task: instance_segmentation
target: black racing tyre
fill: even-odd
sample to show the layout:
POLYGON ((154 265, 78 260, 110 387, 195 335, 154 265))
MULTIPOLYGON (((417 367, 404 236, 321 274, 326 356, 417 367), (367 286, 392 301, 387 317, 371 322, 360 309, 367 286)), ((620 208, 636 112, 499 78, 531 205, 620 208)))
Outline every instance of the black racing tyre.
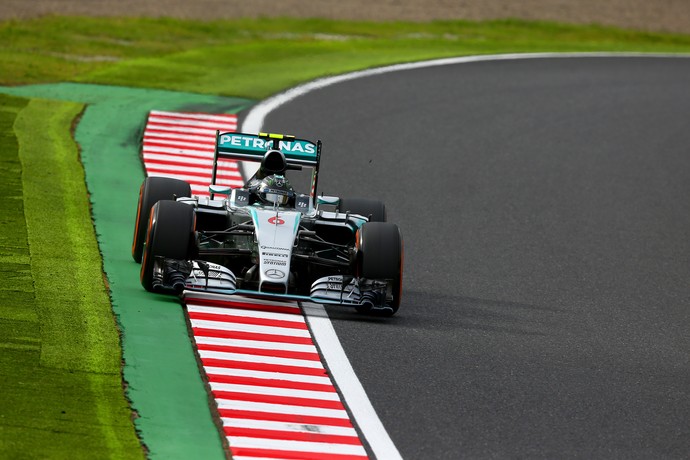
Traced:
POLYGON ((191 205, 171 200, 160 200, 152 207, 145 242, 140 277, 141 283, 146 290, 153 291, 154 263, 156 255, 171 259, 189 260, 192 253, 192 247, 194 239, 194 224, 195 216, 194 209, 191 205))
POLYGON ((404 255, 403 238, 396 224, 381 222, 367 222, 359 229, 357 237, 357 246, 358 276, 363 278, 379 280, 387 280, 392 289, 393 299, 388 304, 393 310, 386 314, 390 316, 396 313, 400 305, 402 294, 402 286, 404 255))
POLYGON ((176 197, 191 197, 191 187, 186 181, 171 178, 161 177, 147 177, 141 185, 137 209, 132 248, 132 256, 137 263, 141 262, 144 241, 146 237, 146 230, 148 223, 151 207, 160 200, 172 200, 176 197))
POLYGON ((339 208, 340 212, 348 212, 361 215, 365 217, 370 217, 370 222, 386 222, 387 217, 385 204, 383 202, 376 200, 360 198, 340 198, 339 208))

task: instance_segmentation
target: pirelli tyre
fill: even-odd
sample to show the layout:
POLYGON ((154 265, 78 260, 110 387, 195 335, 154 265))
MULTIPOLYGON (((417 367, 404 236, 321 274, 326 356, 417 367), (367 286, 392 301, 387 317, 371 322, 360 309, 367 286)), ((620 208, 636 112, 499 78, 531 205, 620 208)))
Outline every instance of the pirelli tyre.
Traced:
MULTIPOLYGON (((390 316, 396 313, 401 303, 404 256, 403 238, 396 224, 381 222, 367 222, 362 225, 357 234, 357 247, 358 275, 362 278, 373 280, 387 280, 392 299, 387 300, 386 304, 388 308, 380 312, 385 315, 390 316)), ((357 309, 361 312, 366 312, 365 310, 357 309)))
POLYGON ((385 204, 383 202, 376 200, 360 198, 341 198, 338 208, 339 208, 340 212, 348 212, 368 217, 370 222, 386 222, 387 217, 385 204))
POLYGON ((164 258, 187 261, 191 258, 194 241, 194 225, 195 215, 193 206, 184 203, 170 200, 160 200, 152 208, 144 246, 140 278, 143 287, 149 291, 154 291, 163 281, 164 276, 161 268, 155 264, 157 255, 164 258))
POLYGON ((141 262, 144 241, 146 237, 146 230, 149 219, 150 210, 154 204, 160 200, 173 200, 177 197, 191 197, 191 187, 187 182, 180 180, 171 178, 159 177, 147 177, 141 185, 134 229, 132 248, 132 256, 137 263, 141 262))

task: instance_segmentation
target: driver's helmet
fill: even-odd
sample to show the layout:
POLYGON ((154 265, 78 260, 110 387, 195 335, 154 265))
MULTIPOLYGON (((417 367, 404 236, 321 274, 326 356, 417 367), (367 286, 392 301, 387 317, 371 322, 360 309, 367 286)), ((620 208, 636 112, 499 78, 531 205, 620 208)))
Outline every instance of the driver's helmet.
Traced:
POLYGON ((295 191, 283 175, 276 174, 268 176, 261 180, 261 182, 258 188, 258 195, 262 202, 275 205, 284 206, 294 199, 295 191))

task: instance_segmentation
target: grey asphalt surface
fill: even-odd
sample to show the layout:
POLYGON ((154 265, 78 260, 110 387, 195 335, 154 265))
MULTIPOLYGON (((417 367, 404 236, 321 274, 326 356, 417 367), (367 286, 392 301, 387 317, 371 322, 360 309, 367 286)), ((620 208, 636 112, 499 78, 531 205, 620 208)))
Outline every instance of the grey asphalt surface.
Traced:
POLYGON ((404 459, 509 458, 690 458, 690 59, 612 58, 580 58, 477 63, 399 72, 347 82, 302 96, 267 117, 264 129, 324 140, 320 190, 333 195, 378 197, 388 204, 389 220, 400 224, 405 240, 405 276, 403 305, 394 319, 369 318, 338 308, 328 308, 336 331, 377 412, 404 459))

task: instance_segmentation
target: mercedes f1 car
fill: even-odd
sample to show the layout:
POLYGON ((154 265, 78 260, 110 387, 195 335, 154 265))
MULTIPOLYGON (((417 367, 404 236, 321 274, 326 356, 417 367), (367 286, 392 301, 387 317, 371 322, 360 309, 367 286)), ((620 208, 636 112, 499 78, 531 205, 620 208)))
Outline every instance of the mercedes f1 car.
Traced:
POLYGON ((392 315, 398 310, 401 300, 403 265, 403 240, 397 224, 386 222, 386 207, 381 201, 317 195, 318 175, 322 144, 285 135, 217 132, 212 175, 208 197, 192 196, 189 183, 181 180, 161 177, 146 177, 140 190, 132 249, 134 260, 141 263, 140 279, 144 288, 150 291, 180 293, 186 291, 303 301, 351 306, 360 312, 392 315), (218 162, 222 160, 253 162, 256 172, 242 188, 233 188, 217 183, 218 162), (309 194, 297 193, 286 176, 287 171, 296 171, 311 168, 309 194))

